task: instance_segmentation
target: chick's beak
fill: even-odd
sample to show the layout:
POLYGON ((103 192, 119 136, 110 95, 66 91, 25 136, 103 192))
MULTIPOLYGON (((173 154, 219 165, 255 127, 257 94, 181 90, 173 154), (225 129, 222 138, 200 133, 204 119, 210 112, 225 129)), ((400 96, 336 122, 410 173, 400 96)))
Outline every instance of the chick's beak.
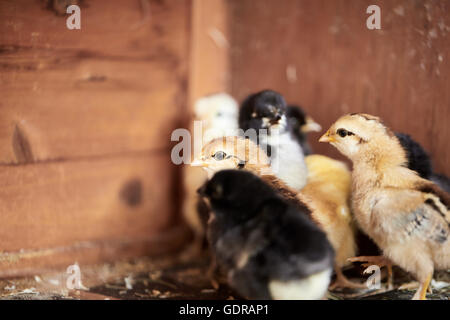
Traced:
POLYGON ((309 132, 320 132, 322 129, 321 125, 314 121, 311 117, 307 117, 306 119, 306 123, 301 127, 302 132, 306 133, 309 132))
POLYGON ((331 135, 330 130, 328 130, 319 140, 319 142, 328 142, 328 143, 332 142, 336 142, 335 138, 332 136, 331 135))
POLYGON ((276 114, 273 119, 269 120, 270 125, 274 125, 278 124, 281 119, 281 116, 278 114, 276 114))

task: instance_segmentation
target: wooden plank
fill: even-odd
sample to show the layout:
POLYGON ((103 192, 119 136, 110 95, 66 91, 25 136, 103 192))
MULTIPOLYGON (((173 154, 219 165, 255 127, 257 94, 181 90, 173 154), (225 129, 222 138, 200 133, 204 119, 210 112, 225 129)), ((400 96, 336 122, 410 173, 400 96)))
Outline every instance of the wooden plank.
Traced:
POLYGON ((8 1, 0 3, 0 95, 0 163, 19 163, 52 159, 62 159, 160 149, 168 146, 171 131, 180 125, 181 111, 186 95, 189 1, 122 1, 92 2, 82 5, 82 29, 72 31, 65 28, 65 17, 61 17, 46 9, 41 8, 40 1, 8 1))
MULTIPOLYGON (((230 9, 232 48, 232 93, 241 100, 249 93, 266 88, 272 88, 283 93, 289 102, 302 104, 311 115, 326 128, 340 115, 350 112, 367 112, 381 116, 392 129, 412 134, 433 156, 436 170, 450 175, 450 151, 448 147, 450 112, 450 94, 448 89, 450 81, 449 2, 427 0, 418 2, 406 0, 376 1, 381 9, 381 30, 368 30, 366 26, 366 8, 374 2, 367 0, 310 1, 306 0, 288 0, 276 3, 269 0, 259 1, 257 7, 252 0, 230 1, 230 9)), ((312 134, 311 141, 315 151, 342 158, 331 146, 317 143, 319 134, 312 134)))
POLYGON ((162 152, 137 152, 130 154, 64 161, 54 161, 22 165, 0 165, 0 215, 2 219, 0 226, 0 277, 11 277, 63 268, 76 262, 93 263, 143 255, 165 254, 178 249, 185 244, 189 236, 188 228, 181 226, 178 214, 178 202, 173 200, 178 190, 177 184, 179 171, 170 164, 169 149, 162 152))
POLYGON ((130 237, 130 239, 154 235, 171 226, 176 220, 173 209, 172 194, 174 171, 170 164, 169 152, 150 154, 142 154, 74 161, 65 161, 16 166, 0 166, 0 214, 2 221, 0 228, 1 249, 5 252, 18 252, 22 249, 28 250, 66 246, 82 241, 117 239, 130 237))
POLYGON ((1 100, 0 105, 0 163, 21 162, 15 149, 14 133, 19 130, 30 146, 33 161, 89 156, 144 150, 160 149, 168 146, 170 134, 180 116, 175 99, 179 94, 180 88, 173 77, 167 71, 155 64, 136 62, 85 61, 73 66, 66 66, 66 72, 51 70, 35 73, 28 72, 16 74, 14 83, 5 83, 0 89, 1 100), (86 80, 89 74, 107 78, 105 81, 86 80))
POLYGON ((84 1, 81 5, 81 30, 69 30, 66 26, 66 20, 69 15, 58 15, 53 11, 45 8, 44 1, 13 0, 0 1, 0 43, 22 47, 59 48, 70 48, 79 50, 80 54, 145 59, 154 55, 173 54, 177 56, 186 49, 188 20, 189 0, 182 0, 148 1, 144 0, 84 1))
POLYGON ((199 0, 193 0, 191 12, 192 18, 191 24, 190 49, 189 94, 189 105, 192 106, 196 99, 209 94, 220 92, 230 92, 231 87, 230 50, 229 24, 232 22, 228 19, 228 8, 225 0, 211 0, 207 1, 199 0))

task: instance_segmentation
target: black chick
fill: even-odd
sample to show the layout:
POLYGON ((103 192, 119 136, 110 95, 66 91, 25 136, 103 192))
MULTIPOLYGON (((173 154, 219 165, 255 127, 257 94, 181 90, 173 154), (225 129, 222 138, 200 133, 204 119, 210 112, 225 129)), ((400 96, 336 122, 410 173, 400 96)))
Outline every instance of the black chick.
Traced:
POLYGON ((433 172, 432 162, 429 155, 419 143, 412 139, 412 137, 407 134, 401 133, 395 133, 395 134, 406 153, 408 161, 408 168, 417 172, 421 177, 425 179, 430 180, 435 183, 443 189, 448 192, 450 192, 450 179, 444 175, 433 172))
POLYGON ((294 136, 286 116, 287 108, 285 100, 281 94, 272 90, 264 90, 247 97, 242 103, 239 114, 239 125, 242 130, 246 131, 252 129, 256 131, 247 135, 258 144, 261 148, 266 151, 270 159, 272 171, 285 183, 290 187, 297 191, 302 189, 306 185, 307 179, 307 169, 304 158, 304 154, 301 146, 294 136), (262 129, 268 130, 263 134, 260 130, 262 129))
POLYGON ((288 121, 290 127, 294 136, 298 142, 301 146, 305 155, 309 155, 312 154, 312 150, 307 140, 307 136, 308 132, 316 131, 317 132, 321 131, 321 126, 317 123, 309 116, 306 113, 300 106, 296 105, 288 105, 286 110, 286 114, 288 121))
POLYGON ((253 129, 257 130, 262 129, 268 129, 272 125, 277 124, 286 113, 287 109, 286 103, 282 95, 272 90, 264 90, 259 92, 252 94, 245 99, 242 103, 239 114, 239 127, 245 131, 249 129, 253 129))
POLYGON ((214 258, 219 268, 226 274, 229 284, 242 296, 251 299, 321 299, 327 290, 332 272, 334 257, 334 252, 326 236, 308 217, 310 213, 307 208, 291 205, 266 183, 252 173, 241 170, 223 170, 215 174, 212 179, 201 188, 200 193, 209 200, 212 210, 212 216, 208 225, 208 237, 214 258))

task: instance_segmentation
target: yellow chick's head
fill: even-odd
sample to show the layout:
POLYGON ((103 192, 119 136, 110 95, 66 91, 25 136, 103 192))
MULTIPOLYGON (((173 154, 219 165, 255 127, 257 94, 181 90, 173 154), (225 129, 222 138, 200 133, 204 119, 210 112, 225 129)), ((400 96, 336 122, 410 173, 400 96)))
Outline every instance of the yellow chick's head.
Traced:
POLYGON ((383 153, 383 148, 386 150, 397 149, 400 147, 397 140, 389 128, 385 127, 380 118, 368 114, 360 113, 355 113, 343 116, 337 120, 319 140, 321 142, 328 142, 338 149, 344 155, 353 160, 364 154, 369 154, 374 152, 379 153, 383 153))
POLYGON ((228 169, 245 169, 263 174, 265 170, 269 170, 270 166, 269 159, 262 149, 260 149, 252 140, 234 136, 217 138, 211 141, 203 147, 201 154, 197 157, 191 165, 203 167, 207 172, 210 179, 216 171, 228 169))

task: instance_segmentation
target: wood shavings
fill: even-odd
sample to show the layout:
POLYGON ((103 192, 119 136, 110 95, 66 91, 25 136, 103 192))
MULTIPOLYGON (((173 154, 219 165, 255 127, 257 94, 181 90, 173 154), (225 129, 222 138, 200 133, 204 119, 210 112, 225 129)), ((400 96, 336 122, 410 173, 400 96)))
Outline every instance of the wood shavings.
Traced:
POLYGON ((164 293, 159 296, 159 298, 164 299, 171 297, 176 296, 176 294, 174 295, 170 292, 169 291, 165 291, 164 293))
POLYGON ((202 288, 201 293, 213 293, 217 291, 214 289, 203 289, 202 288))
POLYGON ((431 285, 433 289, 442 289, 450 286, 450 283, 442 281, 435 281, 434 279, 431 281, 431 285))
POLYGON ((139 297, 144 298, 149 298, 149 296, 147 295, 136 292, 134 294, 139 297))
POLYGON ((132 290, 133 288, 133 281, 134 283, 132 276, 132 275, 129 276, 124 278, 125 286, 127 290, 132 290))
POLYGON ((155 289, 151 291, 153 295, 158 296, 162 293, 158 290, 155 289))
POLYGON ((38 293, 34 287, 30 288, 28 288, 23 290, 18 293, 20 294, 38 294, 39 292, 38 293))
POLYGON ((60 285, 60 281, 56 279, 52 279, 48 280, 49 283, 55 286, 59 286, 60 285))

